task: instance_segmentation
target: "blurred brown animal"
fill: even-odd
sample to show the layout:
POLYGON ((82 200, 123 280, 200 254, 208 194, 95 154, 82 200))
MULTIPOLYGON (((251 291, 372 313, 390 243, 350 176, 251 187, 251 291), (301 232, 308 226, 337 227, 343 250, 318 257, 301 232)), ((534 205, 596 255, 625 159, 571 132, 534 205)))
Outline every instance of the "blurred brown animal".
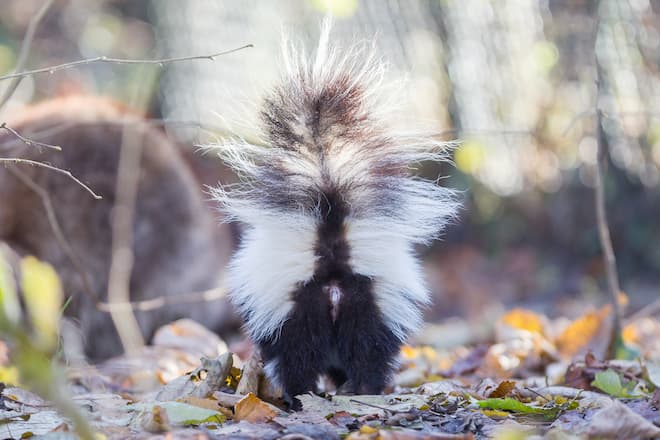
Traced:
MULTIPOLYGON (((204 200, 201 188, 176 145, 157 128, 108 99, 86 96, 77 96, 54 99, 29 107, 6 123, 27 138, 63 147, 61 152, 24 144, 10 133, 0 133, 0 157, 15 157, 43 162, 70 171, 103 198, 97 201, 67 177, 47 169, 21 164, 0 167, 0 239, 21 255, 32 254, 54 265, 62 280, 66 295, 73 297, 64 314, 77 321, 86 340, 85 351, 94 361, 121 353, 121 345, 109 315, 96 309, 96 301, 105 301, 111 257, 112 233, 111 229, 119 154, 124 134, 139 139, 143 146, 133 229, 134 264, 130 283, 131 301, 198 292, 219 286, 223 267, 231 249, 231 233, 225 226, 218 226, 204 200), (17 174, 16 169, 47 192, 67 242, 80 261, 81 267, 77 268, 56 238, 40 196, 17 174)), ((159 326, 182 317, 191 318, 217 331, 228 318, 226 302, 220 300, 209 303, 179 304, 136 313, 143 335, 148 339, 159 326)))

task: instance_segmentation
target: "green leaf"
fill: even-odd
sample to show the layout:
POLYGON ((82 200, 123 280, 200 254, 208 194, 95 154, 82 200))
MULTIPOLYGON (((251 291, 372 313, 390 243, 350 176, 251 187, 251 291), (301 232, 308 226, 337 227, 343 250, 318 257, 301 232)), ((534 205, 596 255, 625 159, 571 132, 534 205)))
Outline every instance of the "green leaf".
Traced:
POLYGON ((528 405, 512 398, 490 398, 476 402, 480 408, 486 408, 490 409, 508 411, 517 413, 537 415, 542 415, 547 418, 555 418, 562 408, 557 406, 545 407, 537 407, 528 405))
POLYGON ((151 411, 155 404, 166 410, 169 421, 173 424, 182 425, 198 425, 204 423, 217 423, 221 424, 226 421, 226 417, 219 412, 180 402, 172 401, 167 402, 141 403, 130 405, 128 408, 139 411, 151 411))
POLYGON ((611 369, 596 373, 594 381, 592 381, 591 385, 606 393, 614 397, 623 398, 627 398, 644 397, 641 395, 632 393, 635 384, 629 382, 624 385, 619 374, 611 369))

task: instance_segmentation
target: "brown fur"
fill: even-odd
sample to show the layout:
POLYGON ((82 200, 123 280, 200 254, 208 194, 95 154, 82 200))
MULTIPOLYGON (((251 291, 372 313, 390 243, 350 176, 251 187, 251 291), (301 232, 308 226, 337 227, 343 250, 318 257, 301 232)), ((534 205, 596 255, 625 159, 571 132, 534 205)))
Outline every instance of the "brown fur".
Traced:
MULTIPOLYGON (((58 220, 69 243, 80 259, 91 285, 92 295, 105 301, 111 254, 111 220, 115 197, 116 176, 120 147, 124 130, 141 139, 143 148, 134 225, 134 265, 130 287, 132 300, 142 300, 161 296, 185 294, 218 286, 222 267, 231 248, 231 237, 226 227, 218 227, 204 203, 202 190, 174 144, 158 130, 109 100, 95 97, 79 96, 52 100, 28 108, 7 123, 25 137, 63 147, 61 152, 23 145, 8 133, 0 134, 0 157, 17 157, 45 162, 70 171, 102 196, 103 200, 95 200, 80 187, 64 176, 45 169, 24 165, 14 165, 49 193, 58 220)), ((21 254, 32 254, 53 264, 61 276, 66 293, 74 298, 65 313, 78 321, 87 340, 86 351, 95 360, 119 353, 120 345, 109 315, 98 311, 84 288, 82 278, 55 238, 40 197, 7 169, 0 167, 0 238, 21 254)), ((215 302, 172 306, 137 314, 144 335, 149 338, 158 326, 184 316, 197 320, 216 330, 227 316, 225 303, 215 302)))

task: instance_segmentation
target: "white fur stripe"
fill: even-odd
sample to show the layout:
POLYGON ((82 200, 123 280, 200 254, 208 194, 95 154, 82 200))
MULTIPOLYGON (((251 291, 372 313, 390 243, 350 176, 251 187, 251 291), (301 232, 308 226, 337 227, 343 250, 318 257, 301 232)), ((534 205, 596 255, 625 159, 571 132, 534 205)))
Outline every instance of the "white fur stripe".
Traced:
POLYGON ((246 231, 241 247, 230 264, 229 275, 229 283, 232 299, 244 316, 249 316, 247 327, 252 338, 257 341, 277 333, 287 318, 293 306, 290 296, 298 284, 309 281, 313 275, 315 263, 317 258, 314 253, 314 246, 316 239, 316 224, 312 217, 283 215, 277 221, 267 216, 254 218, 250 229, 246 231))
POLYGON ((422 271, 412 248, 411 242, 403 236, 386 221, 349 219, 347 223, 347 236, 351 255, 349 264, 355 272, 372 278, 376 302, 389 328, 400 340, 404 340, 410 333, 416 331, 421 324, 420 306, 429 302, 429 297, 422 271))

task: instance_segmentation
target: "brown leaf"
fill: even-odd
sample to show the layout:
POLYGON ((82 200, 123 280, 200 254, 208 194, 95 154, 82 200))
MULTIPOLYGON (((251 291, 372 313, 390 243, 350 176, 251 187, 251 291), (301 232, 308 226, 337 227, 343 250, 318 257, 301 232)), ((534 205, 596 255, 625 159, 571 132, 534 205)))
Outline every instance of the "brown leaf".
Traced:
POLYGON ((177 401, 191 405, 215 411, 218 411, 220 405, 218 401, 216 400, 205 398, 201 398, 193 396, 187 396, 182 398, 177 400, 177 401))
POLYGON ((660 410, 660 388, 656 389, 651 398, 651 404, 657 409, 655 410, 660 410))
POLYGON ((235 391, 240 394, 246 395, 250 393, 258 394, 259 390, 259 383, 260 375, 262 374, 263 366, 261 359, 260 351, 256 348, 255 348, 243 368, 240 381, 235 391))
POLYGON ((249 393, 236 404, 234 408, 234 420, 239 421, 245 420, 252 423, 265 422, 272 420, 280 412, 274 407, 264 402, 252 393, 249 393))
POLYGON ((148 432, 155 433, 168 431, 170 429, 169 418, 165 409, 158 405, 154 405, 150 412, 146 412, 140 416, 139 423, 141 428, 148 432))
POLYGON ((586 366, 582 363, 573 363, 569 365, 565 374, 564 383, 568 386, 579 389, 593 391, 594 389, 591 384, 595 377, 593 371, 587 371, 586 366))
POLYGON ((515 389, 516 385, 516 381, 507 380, 503 380, 505 381, 500 382, 496 389, 491 392, 488 396, 490 398, 502 398, 506 397, 515 389))

